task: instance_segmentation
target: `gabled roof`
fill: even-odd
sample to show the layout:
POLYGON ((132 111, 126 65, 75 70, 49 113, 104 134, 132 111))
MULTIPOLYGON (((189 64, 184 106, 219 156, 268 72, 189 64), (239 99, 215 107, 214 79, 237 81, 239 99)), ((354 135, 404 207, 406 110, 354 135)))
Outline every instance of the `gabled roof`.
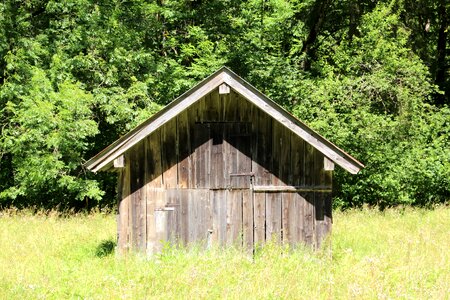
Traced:
POLYGON ((111 167, 114 160, 120 156, 144 138, 156 130, 183 111, 222 84, 225 83, 242 96, 265 112, 315 148, 335 163, 351 173, 356 175, 364 166, 364 165, 310 128, 244 80, 226 67, 222 67, 188 91, 173 101, 157 113, 117 140, 89 160, 84 164, 88 169, 94 172, 107 169, 111 167))

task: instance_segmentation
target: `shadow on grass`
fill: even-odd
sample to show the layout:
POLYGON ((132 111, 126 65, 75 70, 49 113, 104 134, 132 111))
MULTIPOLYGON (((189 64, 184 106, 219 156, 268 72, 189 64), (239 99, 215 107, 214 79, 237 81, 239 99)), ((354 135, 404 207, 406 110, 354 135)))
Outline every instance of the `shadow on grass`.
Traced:
POLYGON ((95 253, 96 256, 99 257, 105 257, 113 253, 116 246, 116 242, 112 240, 103 240, 97 247, 95 253))

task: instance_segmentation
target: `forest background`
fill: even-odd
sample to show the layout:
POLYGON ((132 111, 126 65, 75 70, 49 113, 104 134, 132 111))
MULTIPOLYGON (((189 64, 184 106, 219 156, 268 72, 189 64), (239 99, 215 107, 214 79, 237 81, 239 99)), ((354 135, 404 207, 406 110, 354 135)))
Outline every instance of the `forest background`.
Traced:
POLYGON ((81 164, 221 66, 227 66, 310 126, 365 164, 366 168, 355 176, 336 169, 334 183, 334 205, 341 208, 369 205, 381 208, 400 205, 429 206, 450 200, 450 61, 449 22, 450 2, 443 0, 249 0, 174 1, 76 0, 51 1, 33 0, 2 0, 0 8, 0 206, 75 209, 114 207, 116 179, 112 173, 89 173, 81 164))

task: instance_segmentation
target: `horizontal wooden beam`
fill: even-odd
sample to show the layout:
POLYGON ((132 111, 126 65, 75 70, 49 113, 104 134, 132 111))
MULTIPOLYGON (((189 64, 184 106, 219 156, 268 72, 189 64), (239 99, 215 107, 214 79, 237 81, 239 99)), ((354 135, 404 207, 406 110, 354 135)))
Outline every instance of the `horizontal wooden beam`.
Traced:
POLYGON ((253 186, 253 191, 256 192, 332 192, 332 190, 330 187, 320 186, 316 187, 306 186, 253 186))

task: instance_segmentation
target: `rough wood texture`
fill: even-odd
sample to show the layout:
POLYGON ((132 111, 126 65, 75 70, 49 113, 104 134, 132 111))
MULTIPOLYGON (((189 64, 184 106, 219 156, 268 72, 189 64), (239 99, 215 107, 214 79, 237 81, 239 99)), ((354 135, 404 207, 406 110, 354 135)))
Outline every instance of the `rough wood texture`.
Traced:
POLYGON ((128 210, 129 212, 130 192, 130 167, 128 163, 122 170, 122 174, 121 178, 122 182, 121 187, 122 190, 121 195, 122 198, 119 205, 119 220, 120 224, 118 224, 119 229, 119 233, 118 244, 119 252, 123 252, 129 249, 129 217, 128 210))
POLYGON ((280 242, 282 238, 282 234, 281 230, 282 222, 281 218, 282 212, 282 197, 281 193, 266 193, 266 213, 265 217, 266 221, 266 240, 270 240, 274 239, 275 241, 280 242))
POLYGON ((198 243, 210 248, 213 244, 241 246, 252 252, 255 245, 262 244, 271 239, 294 246, 302 242, 317 248, 331 231, 331 206, 332 172, 324 169, 324 155, 269 115, 246 100, 232 89, 226 94, 220 94, 217 88, 160 127, 125 153, 125 165, 120 169, 121 199, 119 206, 118 245, 121 250, 130 248, 151 254, 160 251, 165 243, 189 245, 198 243))
POLYGON ((227 204, 226 227, 226 244, 229 245, 239 246, 242 245, 242 227, 243 217, 242 192, 239 190, 230 190, 228 194, 227 204))
POLYGON ((212 190, 211 193, 212 218, 213 222, 212 231, 212 243, 220 245, 225 245, 226 241, 227 214, 227 202, 228 190, 212 190))
POLYGON ((251 190, 246 190, 242 192, 242 231, 243 245, 248 251, 252 252, 254 243, 254 215, 253 200, 253 196, 251 190))
POLYGON ((254 201, 253 205, 254 209, 254 243, 257 245, 263 244, 266 239, 265 232, 266 234, 266 194, 264 193, 253 194, 253 199, 254 201))
POLYGON ((253 158, 254 172, 259 176, 255 176, 255 185, 268 185, 272 184, 271 180, 272 158, 272 119, 267 116, 263 111, 257 109, 257 113, 255 113, 255 119, 253 122, 254 126, 253 132, 255 143, 252 148, 255 150, 253 152, 254 154, 253 158))
POLYGON ((191 148, 190 137, 191 139, 190 130, 190 125, 187 111, 184 111, 177 116, 177 121, 178 149, 178 188, 186 188, 190 187, 190 176, 189 171, 191 167, 191 148))

